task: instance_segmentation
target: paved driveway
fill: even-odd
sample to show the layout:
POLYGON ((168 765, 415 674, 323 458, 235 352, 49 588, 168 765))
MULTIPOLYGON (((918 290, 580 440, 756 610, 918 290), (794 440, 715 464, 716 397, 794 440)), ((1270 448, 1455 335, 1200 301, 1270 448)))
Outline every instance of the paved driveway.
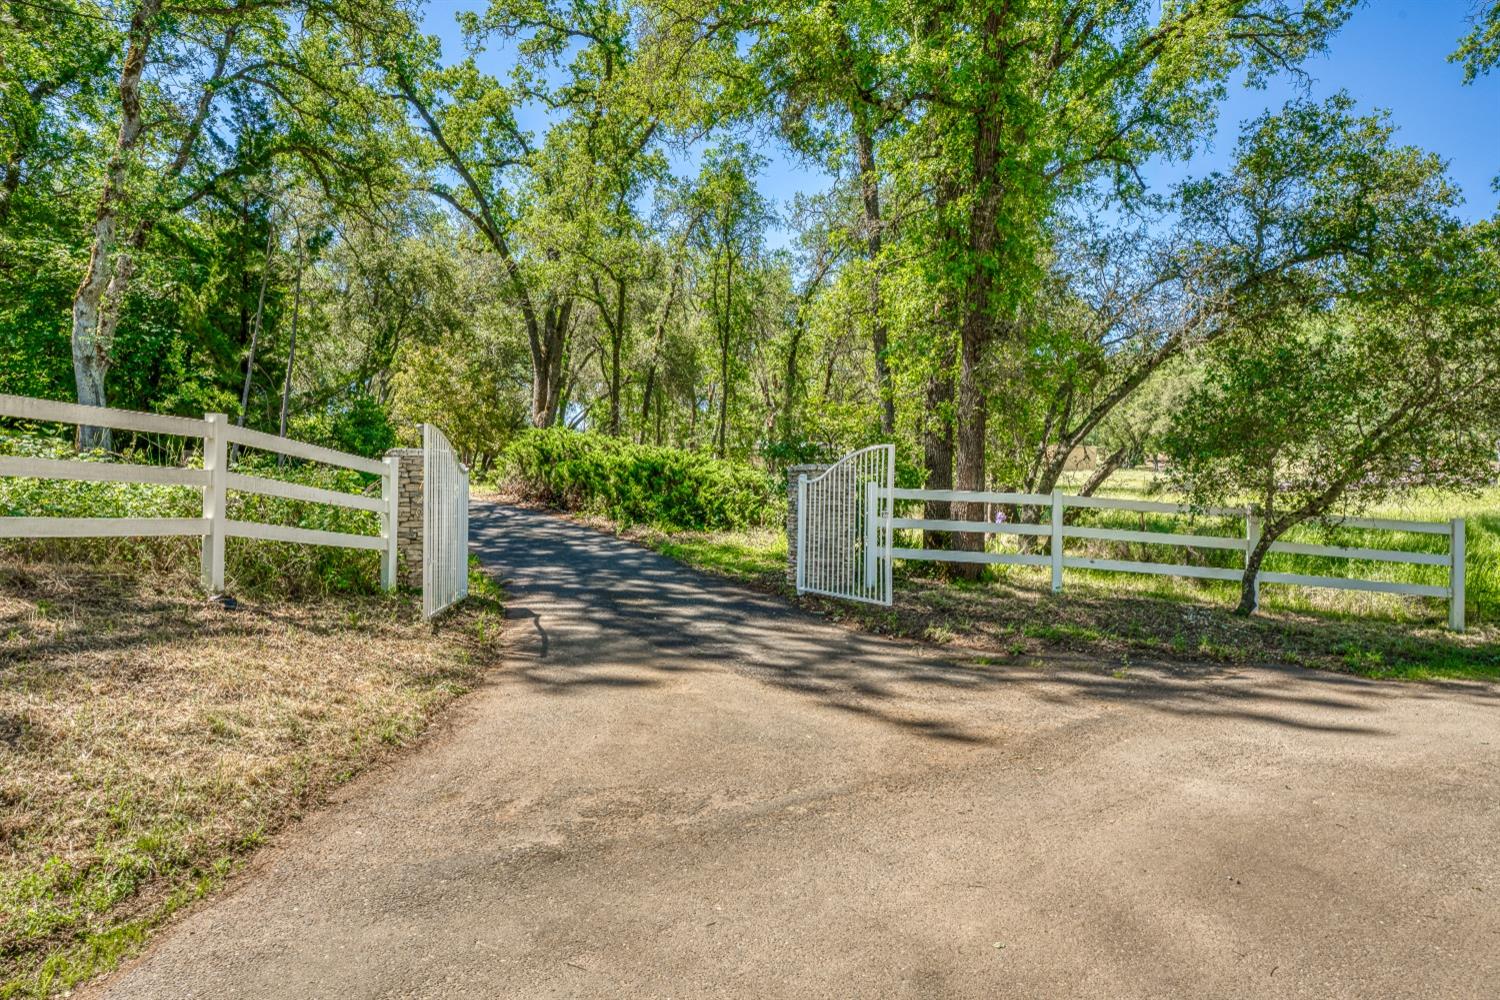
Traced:
POLYGON ((1082 669, 984 666, 922 647, 855 634, 562 519, 504 507, 476 506, 472 520, 478 552, 509 582, 512 659, 491 685, 462 701, 441 736, 279 839, 234 891, 190 914, 99 992, 112 997, 1101 997, 1494 997, 1500 993, 1500 695, 1495 689, 1382 684, 1311 672, 1250 669, 1132 671, 1124 679, 1082 669))

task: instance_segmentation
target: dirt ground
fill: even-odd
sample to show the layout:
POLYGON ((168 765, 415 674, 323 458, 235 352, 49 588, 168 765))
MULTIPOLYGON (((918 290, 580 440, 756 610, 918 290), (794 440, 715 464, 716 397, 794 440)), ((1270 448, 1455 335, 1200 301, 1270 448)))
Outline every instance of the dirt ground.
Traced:
POLYGON ((125 997, 1494 997, 1500 971, 1500 691, 1493 686, 1396 684, 1317 672, 1231 666, 1092 669, 1088 662, 987 663, 846 630, 619 540, 539 512, 480 505, 472 514, 476 550, 507 581, 508 666, 450 713, 447 731, 416 753, 349 787, 338 802, 279 839, 232 891, 181 919, 139 960, 88 992, 125 997))

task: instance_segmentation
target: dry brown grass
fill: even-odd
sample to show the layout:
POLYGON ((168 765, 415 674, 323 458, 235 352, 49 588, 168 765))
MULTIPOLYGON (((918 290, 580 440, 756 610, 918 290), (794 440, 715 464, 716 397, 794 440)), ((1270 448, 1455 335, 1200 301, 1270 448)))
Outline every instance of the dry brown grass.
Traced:
POLYGON ((320 799, 329 789, 416 738, 441 705, 469 688, 498 659, 499 607, 491 590, 433 627, 423 623, 411 597, 341 597, 306 603, 246 603, 232 613, 203 603, 187 574, 141 573, 0 557, 0 996, 44 996, 110 965, 178 906, 213 887, 249 849, 320 799))

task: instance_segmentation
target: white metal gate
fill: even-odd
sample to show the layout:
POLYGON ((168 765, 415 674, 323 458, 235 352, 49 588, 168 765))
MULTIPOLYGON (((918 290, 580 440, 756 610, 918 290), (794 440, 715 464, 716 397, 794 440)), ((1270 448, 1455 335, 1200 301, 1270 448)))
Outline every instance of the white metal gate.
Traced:
POLYGON ((467 596, 468 590, 469 484, 468 469, 460 463, 445 435, 433 425, 423 424, 423 617, 431 618, 467 596))
POLYGON ((874 445, 849 454, 816 478, 800 477, 798 483, 796 580, 798 592, 822 594, 847 599, 887 605, 892 603, 891 526, 895 455, 893 445, 874 445))

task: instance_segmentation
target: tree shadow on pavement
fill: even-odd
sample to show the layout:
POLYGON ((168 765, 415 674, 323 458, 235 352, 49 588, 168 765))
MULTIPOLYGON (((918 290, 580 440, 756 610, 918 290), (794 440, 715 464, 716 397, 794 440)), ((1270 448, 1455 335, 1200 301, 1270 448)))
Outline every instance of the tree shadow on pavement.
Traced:
POLYGON ((1003 741, 1007 730, 985 706, 988 700, 1024 697, 1059 706, 1128 705, 1176 717, 1232 719, 1307 731, 1379 737, 1381 702, 1394 698, 1495 698, 1488 688, 1405 685, 1302 669, 1215 664, 1149 663, 1111 674, 1083 656, 1004 658, 965 654, 851 630, 764 594, 697 571, 631 543, 546 512, 497 505, 477 505, 471 517, 472 545, 482 560, 507 577, 507 616, 511 621, 506 677, 556 694, 588 687, 640 688, 662 684, 674 674, 726 668, 838 709, 931 739, 968 743, 1003 741))

